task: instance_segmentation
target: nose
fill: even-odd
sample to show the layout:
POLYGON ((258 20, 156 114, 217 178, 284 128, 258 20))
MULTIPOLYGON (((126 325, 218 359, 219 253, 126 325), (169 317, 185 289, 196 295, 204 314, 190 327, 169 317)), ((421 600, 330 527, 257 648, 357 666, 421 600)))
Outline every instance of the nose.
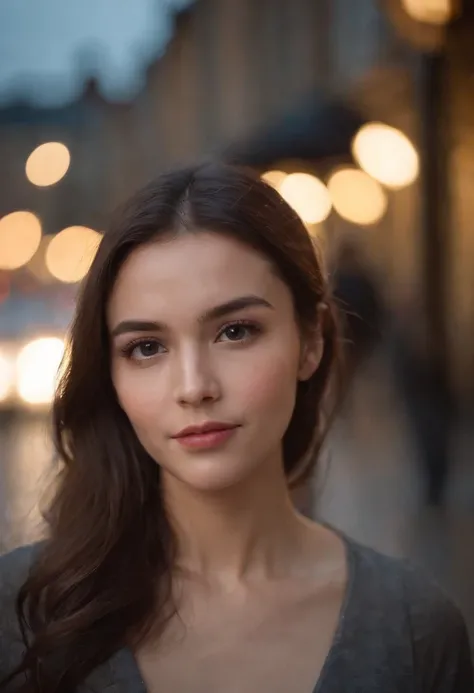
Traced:
POLYGON ((180 406, 197 407, 205 403, 210 403, 217 400, 221 397, 221 387, 217 376, 208 355, 197 349, 187 349, 181 354, 176 363, 175 384, 175 400, 180 406))

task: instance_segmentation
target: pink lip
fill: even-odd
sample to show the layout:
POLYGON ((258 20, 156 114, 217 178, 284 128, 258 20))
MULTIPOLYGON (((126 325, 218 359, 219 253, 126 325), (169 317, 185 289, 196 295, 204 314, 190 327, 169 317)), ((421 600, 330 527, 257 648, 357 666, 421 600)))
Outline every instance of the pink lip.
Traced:
POLYGON ((174 437, 182 446, 191 449, 208 449, 216 447, 227 441, 232 435, 238 426, 234 425, 217 422, 209 422, 201 426, 192 426, 184 429, 174 437))

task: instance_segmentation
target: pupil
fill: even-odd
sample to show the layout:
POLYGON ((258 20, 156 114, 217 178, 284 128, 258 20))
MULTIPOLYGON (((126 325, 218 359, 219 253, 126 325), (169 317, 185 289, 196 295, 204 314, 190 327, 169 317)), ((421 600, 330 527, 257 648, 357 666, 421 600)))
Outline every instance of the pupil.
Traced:
POLYGON ((154 343, 152 342, 145 342, 147 343, 142 343, 141 348, 142 353, 144 356, 153 355, 154 353, 154 343))
POLYGON ((242 332, 242 326, 236 325, 234 326, 230 326, 227 330, 227 334, 228 338, 232 339, 237 340, 242 337, 241 330, 242 332))

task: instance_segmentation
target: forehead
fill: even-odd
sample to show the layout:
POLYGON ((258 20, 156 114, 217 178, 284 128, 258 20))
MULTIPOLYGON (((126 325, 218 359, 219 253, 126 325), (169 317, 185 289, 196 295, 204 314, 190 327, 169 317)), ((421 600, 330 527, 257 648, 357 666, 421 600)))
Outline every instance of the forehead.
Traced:
POLYGON ((255 250, 233 238, 224 235, 202 231, 156 241, 140 247, 130 254, 119 273, 108 305, 108 316, 110 322, 130 317, 145 317, 199 313, 221 302, 250 293, 278 302, 291 303, 291 297, 285 284, 279 279, 270 262, 255 250))

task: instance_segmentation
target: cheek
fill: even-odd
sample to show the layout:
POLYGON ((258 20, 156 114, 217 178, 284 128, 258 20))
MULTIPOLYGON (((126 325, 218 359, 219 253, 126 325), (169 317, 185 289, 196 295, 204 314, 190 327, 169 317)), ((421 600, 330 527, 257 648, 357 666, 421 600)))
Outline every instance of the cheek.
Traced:
POLYGON ((123 369, 118 366, 112 372, 113 381, 120 405, 136 429, 146 426, 148 421, 156 422, 160 420, 160 413, 165 407, 163 400, 163 389, 156 381, 156 375, 150 373, 151 369, 135 370, 123 369))
POLYGON ((283 423, 291 417, 295 401, 297 382, 297 357, 287 350, 278 350, 271 354, 266 353, 247 370, 236 374, 236 383, 234 392, 238 393, 244 416, 246 412, 260 414, 273 424, 283 423))

